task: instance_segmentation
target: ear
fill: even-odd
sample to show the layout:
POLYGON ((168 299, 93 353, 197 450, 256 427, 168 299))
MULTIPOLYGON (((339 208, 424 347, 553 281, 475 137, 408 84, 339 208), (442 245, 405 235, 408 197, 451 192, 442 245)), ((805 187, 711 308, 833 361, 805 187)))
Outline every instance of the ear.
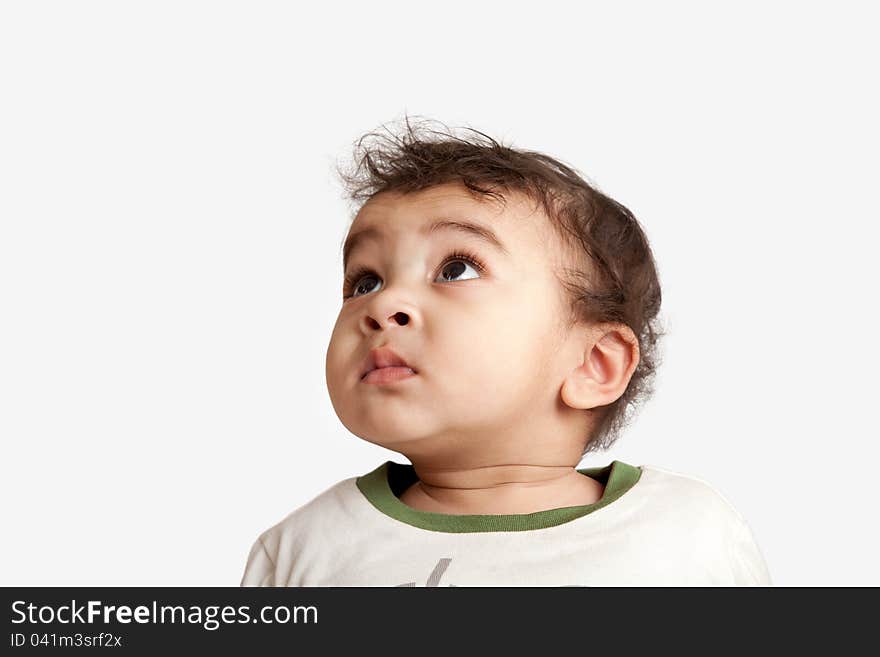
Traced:
POLYGON ((626 324, 599 324, 591 328, 585 345, 583 362, 566 376, 561 391, 562 398, 568 406, 578 409, 588 409, 613 403, 623 394, 639 361, 639 352, 638 341, 633 331, 626 324))

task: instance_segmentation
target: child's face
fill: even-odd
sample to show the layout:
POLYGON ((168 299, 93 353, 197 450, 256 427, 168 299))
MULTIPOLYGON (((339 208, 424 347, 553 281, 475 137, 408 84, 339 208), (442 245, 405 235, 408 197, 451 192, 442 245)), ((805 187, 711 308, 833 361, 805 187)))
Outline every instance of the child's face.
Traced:
MULTIPOLYGON (((506 207, 475 200, 459 184, 448 184, 409 194, 385 193, 374 196, 357 214, 348 237, 369 228, 377 230, 382 238, 361 240, 349 255, 345 274, 361 269, 370 270, 349 287, 332 334, 326 358, 326 377, 332 404, 342 423, 356 436, 410 456, 461 454, 473 449, 515 456, 517 449, 539 449, 559 412, 560 387, 567 373, 583 359, 583 354, 563 345, 562 323, 569 311, 554 270, 562 264, 560 242, 544 214, 519 195, 507 195, 506 207), (388 384, 370 384, 360 379, 371 348, 388 345, 418 373, 414 377, 388 384), (426 233, 422 230, 441 219, 472 223, 495 234, 507 253, 474 235, 447 229, 426 233), (456 251, 474 254, 485 267, 484 271, 461 259, 447 257, 456 251)), ((570 451, 579 458, 582 444, 574 440, 570 451)))

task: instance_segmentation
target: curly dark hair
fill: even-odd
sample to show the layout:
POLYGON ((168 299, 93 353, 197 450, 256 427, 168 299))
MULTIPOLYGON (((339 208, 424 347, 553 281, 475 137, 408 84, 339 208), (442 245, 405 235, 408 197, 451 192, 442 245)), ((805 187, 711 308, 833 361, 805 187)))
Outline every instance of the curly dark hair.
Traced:
POLYGON ((401 129, 366 133, 354 143, 353 160, 347 168, 337 164, 336 171, 343 184, 346 199, 357 208, 382 191, 413 192, 446 183, 461 182, 475 198, 491 198, 504 204, 506 193, 517 192, 539 204, 566 244, 574 247, 578 255, 577 268, 564 268, 558 278, 571 303, 569 327, 580 321, 590 325, 609 322, 627 324, 639 341, 639 362, 623 394, 612 403, 588 411, 595 414, 590 435, 585 437, 584 454, 610 448, 633 418, 637 408, 653 395, 655 374, 660 361, 658 341, 666 332, 658 326, 661 292, 656 265, 649 243, 638 221, 626 207, 589 185, 577 170, 541 152, 514 149, 471 127, 462 136, 442 123, 429 119, 413 122, 405 115, 401 129))

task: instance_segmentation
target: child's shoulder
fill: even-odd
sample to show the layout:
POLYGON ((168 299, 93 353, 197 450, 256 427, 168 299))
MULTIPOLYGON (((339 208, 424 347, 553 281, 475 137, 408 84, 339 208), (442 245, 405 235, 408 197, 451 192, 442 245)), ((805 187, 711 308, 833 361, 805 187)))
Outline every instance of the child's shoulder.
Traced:
POLYGON ((695 513, 706 518, 738 525, 745 522, 743 517, 727 497, 720 491, 718 487, 706 479, 697 475, 654 465, 647 464, 641 466, 642 475, 640 479, 642 493, 668 509, 679 509, 692 515, 695 513))
POLYGON ((355 482, 357 477, 349 477, 330 486, 303 504, 295 508, 279 521, 261 533, 260 538, 267 545, 281 541, 283 536, 296 532, 301 534, 303 529, 318 526, 326 527, 339 522, 344 522, 352 507, 356 502, 357 491, 355 482))

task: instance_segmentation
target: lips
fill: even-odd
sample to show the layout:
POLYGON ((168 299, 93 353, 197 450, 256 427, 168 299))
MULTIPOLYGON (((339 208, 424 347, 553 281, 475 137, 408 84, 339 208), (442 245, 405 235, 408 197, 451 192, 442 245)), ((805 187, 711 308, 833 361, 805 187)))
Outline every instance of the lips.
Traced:
POLYGON ((389 367, 407 367, 413 370, 414 374, 418 371, 402 357, 390 348, 385 346, 377 348, 371 349, 367 358, 361 370, 361 380, 372 370, 389 367))

